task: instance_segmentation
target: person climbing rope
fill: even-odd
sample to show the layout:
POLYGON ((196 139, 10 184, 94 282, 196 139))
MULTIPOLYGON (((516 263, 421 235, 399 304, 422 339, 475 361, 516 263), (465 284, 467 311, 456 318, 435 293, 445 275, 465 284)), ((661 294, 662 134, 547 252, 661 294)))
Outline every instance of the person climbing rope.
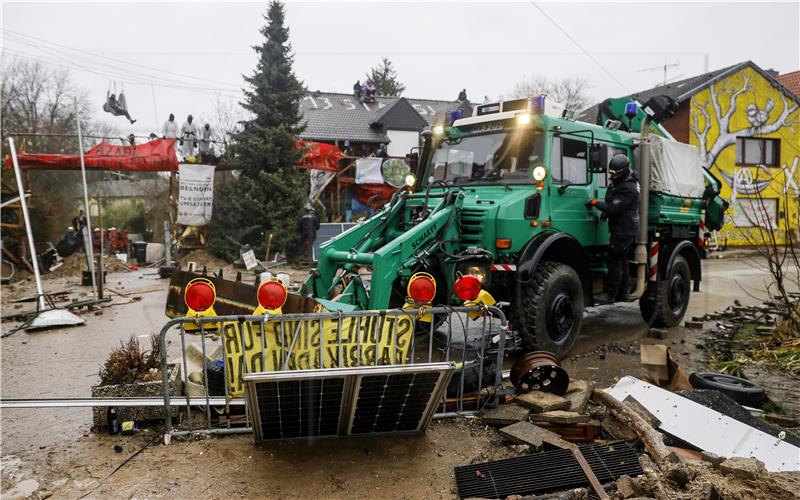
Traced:
POLYGON ((120 91, 118 98, 114 93, 110 93, 110 88, 107 92, 107 97, 106 101, 103 105, 103 110, 115 116, 124 116, 129 120, 131 124, 135 123, 137 119, 132 119, 127 109, 126 99, 123 91, 120 91))

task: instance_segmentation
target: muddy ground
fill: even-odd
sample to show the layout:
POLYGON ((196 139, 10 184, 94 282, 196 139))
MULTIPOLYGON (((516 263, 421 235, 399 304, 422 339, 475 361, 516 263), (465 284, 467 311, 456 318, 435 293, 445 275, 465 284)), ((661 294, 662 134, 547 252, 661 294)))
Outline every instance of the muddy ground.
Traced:
MULTIPOLYGON (((515 450, 500 443, 495 432, 471 418, 436 421, 424 436, 340 439, 255 445, 250 435, 174 440, 170 446, 162 445, 159 428, 148 429, 133 437, 113 436, 91 432, 91 411, 87 408, 4 410, 0 418, 2 446, 2 497, 21 496, 71 498, 213 497, 346 498, 382 497, 403 498, 453 498, 455 490, 453 466, 515 455, 515 450), (114 451, 114 445, 122 446, 121 454, 114 451)), ((121 294, 99 315, 85 312, 86 326, 34 333, 19 332, 0 341, 2 398, 89 397, 90 387, 98 382, 97 372, 107 353, 132 333, 143 338, 159 331, 166 320, 163 311, 167 284, 151 269, 109 274, 108 286, 121 294)), ((600 386, 609 385, 621 376, 640 374, 638 342, 668 343, 687 372, 703 367, 703 353, 693 346, 700 332, 677 327, 670 329, 665 340, 644 338, 647 330, 634 304, 589 309, 577 347, 563 365, 572 377, 593 380, 600 386)), ((687 317, 709 313, 738 299, 744 304, 758 304, 764 297, 764 283, 769 278, 756 257, 706 259, 701 293, 693 293, 687 317)), ((32 307, 32 303, 12 304, 9 300, 33 293, 32 281, 24 281, 3 289, 2 316, 32 307)), ((69 290, 71 299, 89 293, 89 288, 79 286, 79 278, 61 276, 46 280, 47 291, 69 290)), ((16 323, 3 320, 3 332, 16 323)))

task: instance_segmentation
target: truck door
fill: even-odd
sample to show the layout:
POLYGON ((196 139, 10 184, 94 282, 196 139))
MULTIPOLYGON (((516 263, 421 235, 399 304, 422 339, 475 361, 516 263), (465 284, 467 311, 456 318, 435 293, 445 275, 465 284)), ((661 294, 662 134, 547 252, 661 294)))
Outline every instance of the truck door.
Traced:
POLYGON ((552 137, 550 163, 553 190, 550 197, 552 226, 556 230, 570 234, 578 240, 583 246, 595 245, 597 230, 597 224, 591 212, 586 206, 586 202, 594 197, 595 189, 589 177, 587 165, 588 151, 588 143, 580 138, 570 138, 563 136, 552 137))
MULTIPOLYGON (((595 245, 609 245, 609 237, 608 224, 606 220, 600 220, 599 211, 594 211, 596 218, 596 236, 595 245)), ((603 173, 593 173, 593 183, 595 186, 596 195, 594 197, 599 200, 604 200, 607 191, 607 187, 610 181, 607 172, 603 173)), ((608 158, 609 160, 618 154, 624 154, 630 157, 629 151, 617 145, 608 144, 608 158)))

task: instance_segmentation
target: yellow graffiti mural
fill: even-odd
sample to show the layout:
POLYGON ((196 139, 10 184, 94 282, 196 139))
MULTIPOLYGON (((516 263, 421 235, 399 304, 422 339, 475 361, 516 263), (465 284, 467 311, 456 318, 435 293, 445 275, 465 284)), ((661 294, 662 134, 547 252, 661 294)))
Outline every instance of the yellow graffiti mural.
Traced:
POLYGON ((761 228, 773 227, 780 242, 785 241, 787 230, 796 242, 798 237, 798 201, 800 197, 800 105, 754 68, 747 66, 695 94, 690 101, 690 142, 699 148, 706 164, 722 182, 722 197, 731 202, 720 237, 732 245, 751 245, 760 243, 765 234, 761 228), (749 153, 744 151, 748 146, 752 149, 749 153))

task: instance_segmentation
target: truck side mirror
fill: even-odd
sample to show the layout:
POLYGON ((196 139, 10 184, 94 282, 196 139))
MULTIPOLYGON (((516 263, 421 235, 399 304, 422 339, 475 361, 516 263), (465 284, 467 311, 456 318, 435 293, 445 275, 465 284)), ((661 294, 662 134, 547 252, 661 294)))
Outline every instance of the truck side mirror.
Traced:
POLYGON ((592 143, 589 147, 589 172, 601 174, 607 172, 608 158, 608 148, 607 144, 599 143, 592 143))

